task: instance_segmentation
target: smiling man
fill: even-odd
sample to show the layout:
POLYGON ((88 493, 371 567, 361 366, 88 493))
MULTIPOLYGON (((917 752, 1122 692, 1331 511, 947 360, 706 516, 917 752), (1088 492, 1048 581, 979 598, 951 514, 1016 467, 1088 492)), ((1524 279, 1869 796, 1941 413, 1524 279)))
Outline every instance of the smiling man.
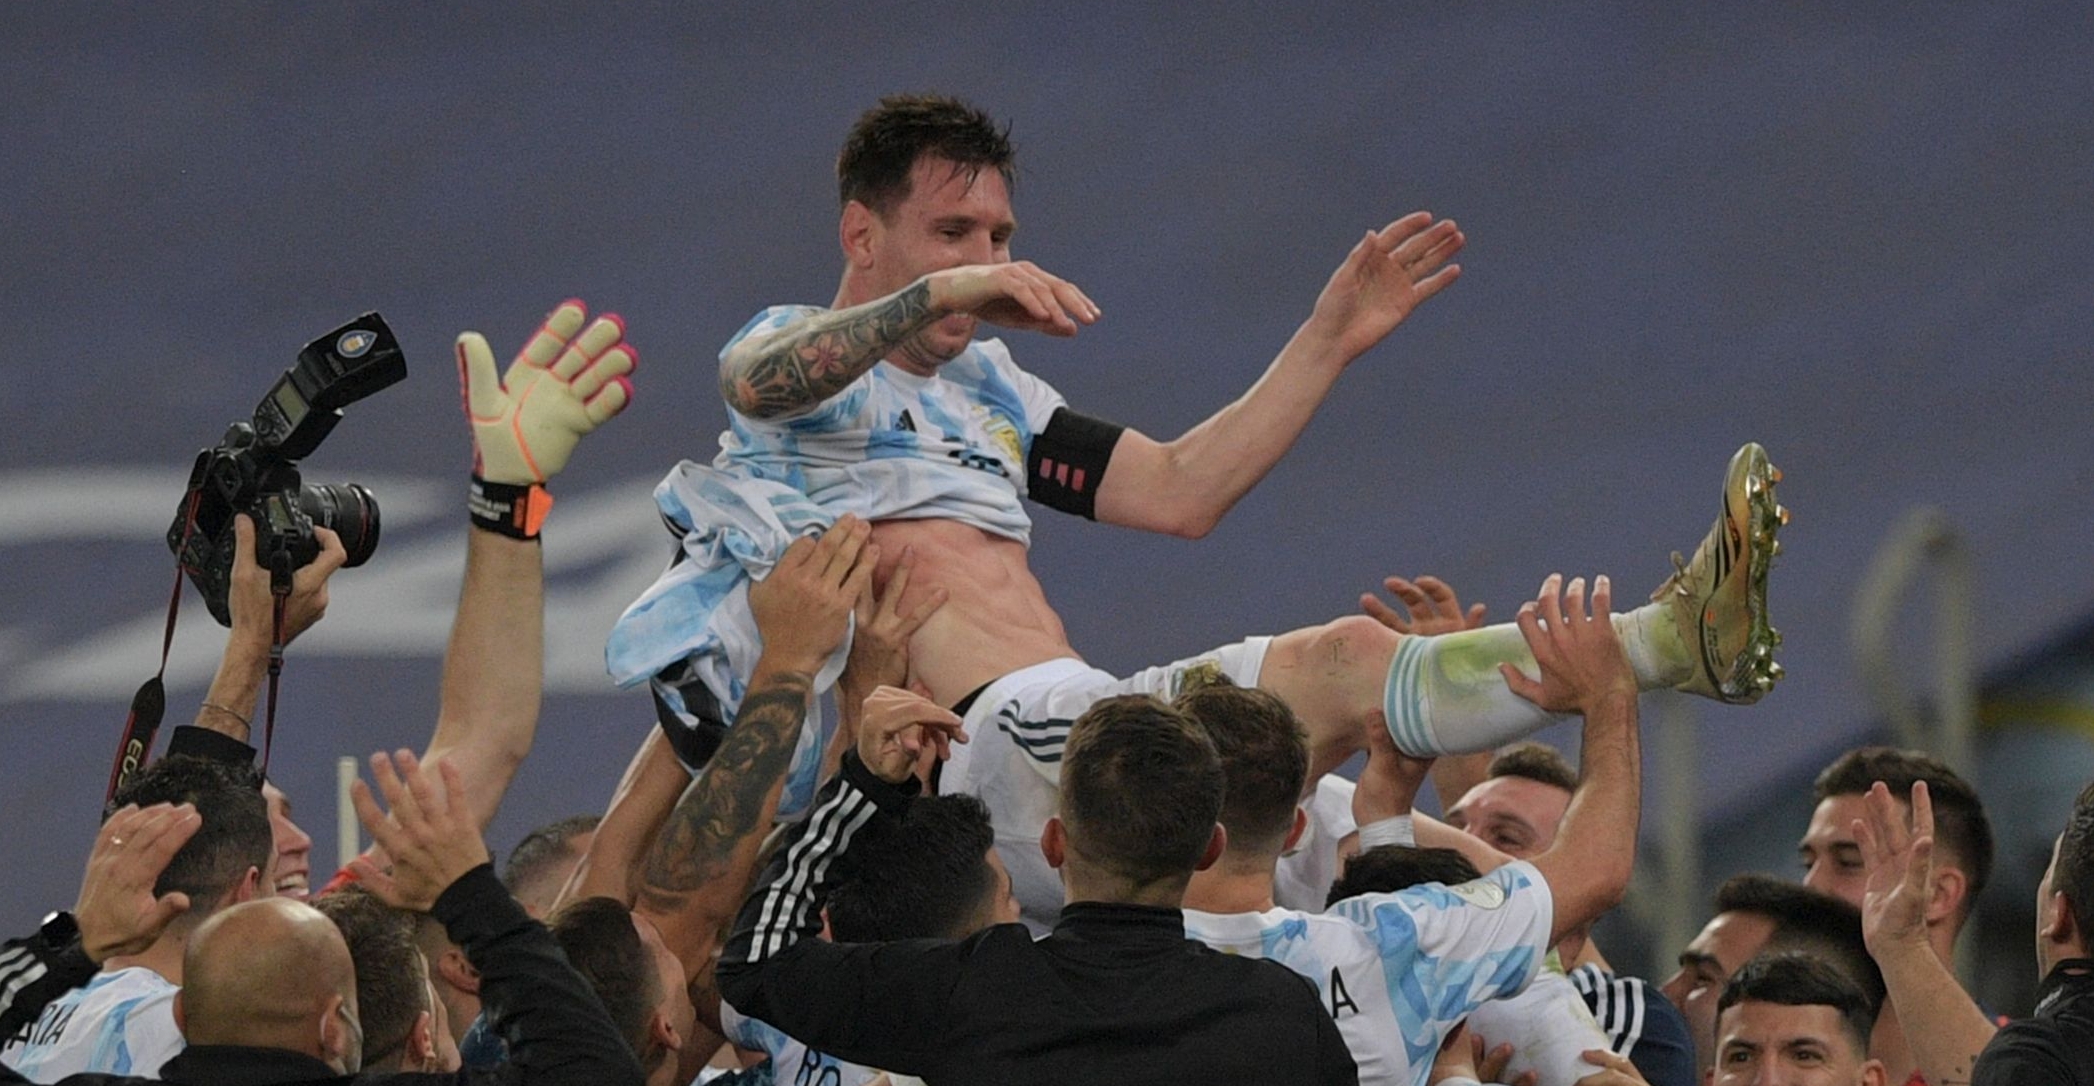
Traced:
MULTIPOLYGON (((1454 223, 1419 211, 1364 233, 1333 271, 1304 320, 1249 390, 1170 441, 1074 410, 1050 384, 1017 366, 1002 340, 974 338, 984 323, 1066 337, 1102 318, 1102 310, 1074 284, 1014 255, 1013 150, 1005 131, 980 110, 946 97, 886 98, 853 126, 838 162, 842 275, 830 306, 778 305, 756 314, 720 353, 719 387, 731 412, 714 465, 681 464, 655 492, 665 519, 684 539, 673 565, 622 617, 606 651, 611 673, 623 684, 652 679, 664 722, 688 763, 703 763, 744 691, 757 646, 738 600, 792 539, 849 512, 873 523, 882 591, 906 558, 913 564, 903 609, 937 608, 910 639, 908 677, 985 739, 947 765, 941 790, 982 792, 996 817, 1000 846, 1030 920, 1045 925, 1059 908, 1060 885, 1033 845, 1056 804, 1055 783, 1069 723, 1097 700, 1130 693, 1172 697, 1189 669, 1213 670, 1281 697, 1307 729, 1313 778, 1359 751, 1368 728, 1385 728, 1414 756, 1487 749, 1535 731, 1555 718, 1508 692, 1497 666, 1534 667, 1518 630, 1509 624, 1433 637, 1405 636, 1362 614, 1224 647, 1120 677, 1085 664, 1029 566, 1030 519, 1021 500, 1121 526, 1191 538, 1207 534, 1285 455, 1346 370, 1457 276, 1464 236, 1454 223)), ((1674 687, 1737 703, 1757 700, 1780 674, 1765 613, 1765 583, 1782 512, 1774 500, 1776 473, 1757 444, 1733 458, 1716 528, 1646 606, 1615 618, 1641 688, 1674 687)), ((807 728, 780 811, 793 815, 811 800, 823 735, 807 728)), ((1179 383, 1171 391, 1205 399, 1215 388, 1179 383)))

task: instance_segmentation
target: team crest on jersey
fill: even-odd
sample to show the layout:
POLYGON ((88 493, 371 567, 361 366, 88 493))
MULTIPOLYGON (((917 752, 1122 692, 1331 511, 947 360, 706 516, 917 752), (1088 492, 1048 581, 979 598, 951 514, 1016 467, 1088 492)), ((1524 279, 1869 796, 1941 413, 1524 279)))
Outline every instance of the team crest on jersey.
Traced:
POLYGON ((1011 463, 1021 464, 1025 461, 1021 440, 1015 425, 1003 415, 984 406, 976 405, 973 409, 978 423, 982 429, 1001 451, 1005 453, 1011 463))
POLYGON ((1484 909, 1495 909, 1503 905, 1507 899, 1506 890, 1499 884, 1481 879, 1447 887, 1450 893, 1474 906, 1484 909))

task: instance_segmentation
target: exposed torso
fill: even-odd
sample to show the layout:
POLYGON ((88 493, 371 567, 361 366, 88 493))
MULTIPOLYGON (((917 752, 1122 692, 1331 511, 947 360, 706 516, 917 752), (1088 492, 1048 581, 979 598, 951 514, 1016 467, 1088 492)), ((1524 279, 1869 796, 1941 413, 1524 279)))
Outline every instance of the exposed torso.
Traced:
POLYGON ((883 591, 905 549, 914 549, 914 567, 902 608, 916 607, 934 587, 945 587, 949 599, 914 636, 910 645, 912 681, 922 683, 936 702, 949 706, 997 677, 1046 660, 1077 655, 1067 642, 1064 627, 1029 568, 1026 546, 953 520, 888 520, 874 524, 873 540, 882 550, 876 585, 883 591))

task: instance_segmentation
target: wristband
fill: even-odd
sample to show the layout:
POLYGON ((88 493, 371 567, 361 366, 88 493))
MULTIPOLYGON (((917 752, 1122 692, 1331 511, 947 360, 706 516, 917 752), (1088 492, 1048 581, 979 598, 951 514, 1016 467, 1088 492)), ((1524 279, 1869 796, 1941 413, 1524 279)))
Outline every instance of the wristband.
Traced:
POLYGON ((523 485, 492 482, 475 475, 472 479, 468 500, 470 520, 477 527, 518 540, 537 540, 542 524, 553 503, 552 495, 541 485, 523 485))
POLYGON ((1387 845, 1415 847, 1414 819, 1410 814, 1404 814, 1374 821, 1359 828, 1359 845, 1362 850, 1387 845))

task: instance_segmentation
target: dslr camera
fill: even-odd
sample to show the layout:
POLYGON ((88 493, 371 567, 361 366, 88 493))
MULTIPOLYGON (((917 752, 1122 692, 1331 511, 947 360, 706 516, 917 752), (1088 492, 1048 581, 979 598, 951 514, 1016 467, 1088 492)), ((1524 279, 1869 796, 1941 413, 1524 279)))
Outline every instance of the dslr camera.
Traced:
POLYGON ((365 563, 374 552, 380 536, 380 510, 370 490, 358 484, 305 485, 296 463, 317 448, 342 417, 341 409, 405 378, 405 362, 394 335, 379 314, 372 311, 308 344, 257 406, 250 421, 233 422, 218 445, 199 452, 166 541, 220 626, 232 625, 228 599, 236 546, 234 515, 246 512, 256 524, 256 562, 280 577, 311 562, 322 549, 314 531, 321 526, 337 532, 353 567, 365 563))

